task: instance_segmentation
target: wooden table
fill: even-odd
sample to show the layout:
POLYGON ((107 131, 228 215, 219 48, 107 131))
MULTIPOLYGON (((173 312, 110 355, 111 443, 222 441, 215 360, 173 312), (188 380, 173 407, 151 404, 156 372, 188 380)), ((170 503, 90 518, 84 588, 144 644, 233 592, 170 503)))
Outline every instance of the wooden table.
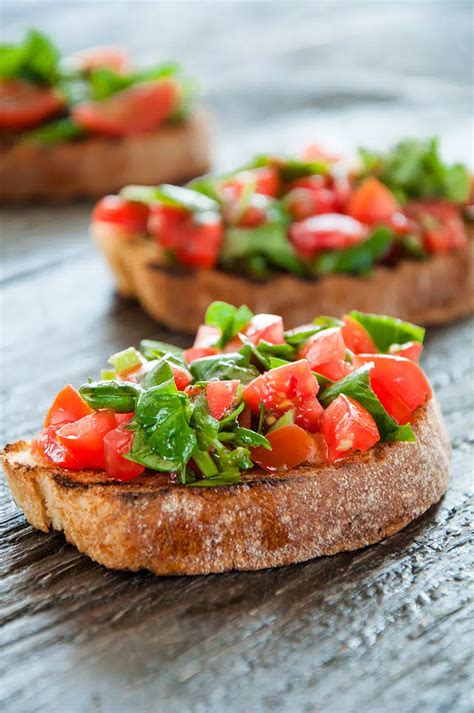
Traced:
MULTIPOLYGON (((35 533, 11 502, 5 485, 1 485, 1 662, 0 709, 6 713, 56 712, 203 711, 405 712, 472 710, 469 681, 472 645, 469 541, 473 455, 473 321, 466 321, 428 333, 424 365, 439 396, 453 444, 452 484, 443 502, 399 534, 374 547, 279 570, 203 577, 159 579, 151 575, 110 572, 80 555, 60 535, 35 533)), ((71 50, 93 42, 124 42, 144 57, 179 57, 206 84, 208 101, 219 117, 220 131, 215 149, 220 168, 243 160, 253 150, 301 148, 309 140, 329 138, 349 146, 386 142, 407 133, 443 133, 448 154, 466 159, 472 89, 469 61, 472 48, 469 3, 179 3, 3 3, 5 33, 12 38, 34 23, 55 34, 71 50)), ((86 235, 90 206, 3 210, 2 338, 4 442, 34 434, 53 395, 65 382, 80 383, 101 368, 109 354, 148 335, 185 345, 184 336, 167 333, 143 314, 136 305, 115 298, 110 277, 86 235)))

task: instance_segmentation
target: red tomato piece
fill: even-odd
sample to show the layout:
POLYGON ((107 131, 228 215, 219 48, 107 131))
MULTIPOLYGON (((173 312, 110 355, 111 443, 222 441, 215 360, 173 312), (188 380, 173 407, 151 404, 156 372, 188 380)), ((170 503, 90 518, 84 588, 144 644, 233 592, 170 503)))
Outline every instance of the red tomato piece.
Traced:
POLYGON ((284 336, 283 318, 277 315, 261 313, 254 316, 245 328, 243 332, 249 341, 256 345, 263 340, 272 344, 281 344, 285 343, 284 336))
POLYGON ((19 79, 1 79, 0 84, 0 130, 9 131, 20 131, 34 127, 56 114, 63 107, 64 101, 57 91, 48 87, 44 87, 19 79))
POLYGON ((192 382, 192 377, 189 371, 183 367, 170 363, 171 371, 172 371, 175 383, 178 390, 182 391, 192 382))
POLYGON ((392 345, 389 350, 389 353, 398 356, 404 357, 413 361, 419 362, 423 348, 422 344, 418 342, 411 341, 405 343, 401 345, 392 345))
POLYGON ((239 197, 246 186, 251 185, 255 193, 275 197, 278 195, 280 188, 280 182, 278 170, 272 166, 267 166, 256 168, 238 172, 221 184, 225 196, 234 199, 239 197))
POLYGON ((374 366, 370 373, 370 382, 375 393, 391 416, 400 423, 407 423, 405 419, 407 415, 406 409, 401 416, 399 401, 406 405, 411 412, 428 401, 432 393, 430 385, 426 376, 418 364, 406 358, 385 354, 359 354, 354 357, 353 364, 355 368, 367 363, 373 362, 374 366), (392 397, 389 401, 387 393, 392 397), (397 400, 394 407, 393 399, 397 400))
POLYGON ((104 459, 106 472, 109 477, 121 481, 127 481, 137 477, 143 473, 145 469, 143 465, 136 463, 125 458, 124 455, 131 450, 134 433, 119 426, 106 434, 103 440, 104 459))
POLYGON ((381 439, 374 418, 358 403, 345 395, 341 394, 334 400, 324 412, 321 422, 321 431, 328 446, 328 460, 332 462, 340 460, 357 451, 366 451, 381 439))
POLYGON ((60 443, 57 437, 57 431, 62 426, 49 426, 43 429, 32 441, 32 450, 34 454, 41 457, 45 457, 60 467, 77 470, 82 468, 81 462, 66 448, 60 443))
POLYGON ((214 267, 218 259, 219 248, 223 239, 223 224, 219 213, 208 212, 201 214, 194 214, 181 208, 161 205, 153 206, 149 224, 149 229, 161 247, 172 252, 183 265, 204 269, 214 267))
POLYGON ((203 348, 214 347, 218 341, 221 335, 220 328, 209 325, 203 324, 198 327, 193 345, 193 347, 201 347, 203 348))
POLYGON ((146 235, 149 216, 149 207, 145 204, 137 202, 127 201, 120 196, 116 195, 107 195, 97 203, 92 214, 92 221, 95 223, 110 223, 117 227, 117 233, 125 235, 146 235))
POLYGON ((118 426, 127 424, 133 418, 134 414, 133 412, 129 413, 122 413, 114 412, 116 422, 118 426))
POLYGON ((378 349, 366 329, 354 319, 347 315, 343 316, 344 325, 342 328, 342 334, 346 347, 355 354, 362 353, 378 353, 378 349))
POLYGON ((183 356, 187 364, 189 364, 194 361, 201 358, 214 355, 218 353, 218 350, 214 348, 207 348, 191 347, 183 352, 183 356))
POLYGON ((316 445, 313 437, 302 428, 294 424, 291 424, 280 428, 267 434, 266 437, 271 444, 273 450, 269 450, 262 447, 256 447, 251 449, 251 460, 264 469, 271 471, 275 471, 281 469, 291 469, 305 462, 312 460, 316 451, 316 445))
POLYGON ((458 206, 449 202, 441 200, 437 201, 425 201, 413 202, 407 205, 406 210, 407 215, 417 221, 421 228, 425 248, 434 253, 444 254, 461 248, 467 244, 467 233, 458 206))
POLYGON ((304 152, 303 150, 302 158, 307 161, 320 161, 328 163, 335 163, 341 160, 342 156, 339 154, 328 151, 325 147, 320 144, 316 143, 311 143, 305 147, 304 152))
POLYGON ((260 413, 260 404, 263 403, 265 410, 276 415, 281 415, 293 407, 295 408, 295 420, 297 424, 306 430, 312 432, 317 429, 323 409, 316 397, 319 389, 318 383, 311 371, 309 364, 306 360, 300 360, 271 370, 261 375, 248 384, 245 389, 243 395, 244 400, 255 414, 260 413))
POLYGON ((58 393, 47 413, 44 423, 44 427, 55 426, 76 421, 89 414, 95 413, 90 407, 75 388, 71 385, 67 385, 58 393))
POLYGON ((311 369, 323 375, 332 380, 337 380, 348 374, 348 365, 345 361, 346 351, 346 347, 342 335, 341 328, 337 327, 326 329, 313 335, 299 351, 298 358, 307 359, 310 365, 311 369))
POLYGON ((179 98, 179 88, 176 82, 170 79, 165 79, 140 83, 122 91, 102 101, 85 102, 74 107, 71 112, 74 120, 81 126, 92 133, 112 137, 119 137, 147 132, 156 128, 173 113, 178 104, 179 98))
POLYGON ((285 198, 285 202, 294 220, 300 221, 312 216, 321 214, 336 213, 337 199, 334 191, 328 187, 325 177, 320 175, 314 175, 295 180, 290 184, 288 192, 285 198))
POLYGON ((128 53, 124 50, 117 47, 110 46, 93 48, 82 51, 73 56, 73 60, 78 64, 78 68, 84 72, 89 72, 101 68, 109 69, 118 74, 125 74, 131 71, 131 61, 128 53))
POLYGON ((116 422, 114 412, 110 410, 101 410, 88 415, 73 423, 62 425, 57 432, 57 439, 83 468, 105 469, 103 442, 105 435, 116 427, 116 422))
POLYGON ((333 213, 320 215, 314 216, 302 221, 293 223, 289 228, 289 236, 296 249, 301 256, 310 259, 321 250, 340 249, 346 248, 364 241, 369 233, 367 227, 350 216, 333 213))
POLYGON ((253 193, 246 202, 245 206, 241 206, 238 198, 228 202, 224 209, 224 217, 227 222, 242 228, 254 228, 267 222, 269 203, 269 199, 265 196, 259 193, 253 193))
POLYGON ((219 420, 224 416, 229 409, 233 401, 240 382, 239 380, 230 380, 226 381, 211 381, 206 386, 206 395, 211 415, 216 419, 219 420))
POLYGON ((360 185, 356 187, 349 200, 347 208, 347 213, 354 218, 366 224, 371 226, 390 223, 394 214, 400 211, 399 205, 395 197, 391 192, 384 184, 374 177, 367 177, 360 185))

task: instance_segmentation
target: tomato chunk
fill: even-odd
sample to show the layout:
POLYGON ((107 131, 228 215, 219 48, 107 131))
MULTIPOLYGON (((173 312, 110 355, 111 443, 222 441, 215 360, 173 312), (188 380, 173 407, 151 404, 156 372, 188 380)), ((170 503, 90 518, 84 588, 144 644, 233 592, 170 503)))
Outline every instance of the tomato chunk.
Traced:
POLYGON ((178 390, 182 391, 192 382, 192 377, 189 371, 183 367, 170 363, 171 370, 173 375, 176 386, 178 390))
POLYGON ((419 342, 410 341, 400 345, 395 344, 391 346, 389 350, 390 354, 398 356, 404 357, 418 363, 423 349, 423 345, 419 342))
POLYGON ((97 203, 92 214, 92 221, 96 223, 110 223, 117 227, 117 233, 127 235, 146 235, 149 215, 149 207, 145 204, 137 202, 127 201, 120 196, 116 195, 107 195, 97 203))
POLYGON ((112 137, 119 137, 147 132, 156 128, 173 113, 178 104, 179 98, 179 87, 172 79, 165 79, 140 83, 117 93, 102 101, 95 101, 79 104, 72 109, 72 117, 81 126, 92 133, 112 137))
POLYGON ((105 469, 109 477, 121 481, 127 481, 137 477, 143 473, 145 469, 143 465, 136 463, 125 458, 124 454, 128 453, 131 449, 134 433, 123 428, 123 426, 119 426, 106 434, 103 441, 105 469))
POLYGON ((16 79, 1 79, 0 84, 0 130, 9 131, 20 131, 34 127, 57 113, 63 107, 63 99, 56 91, 48 87, 42 87, 24 80, 16 79))
POLYGON ((55 426, 76 421, 89 414, 93 413, 93 411, 75 388, 71 385, 67 385, 58 393, 47 413, 44 423, 44 427, 55 426))
POLYGON ((276 168, 271 166, 264 167, 256 168, 238 172, 222 183, 221 186, 224 196, 231 198, 238 198, 246 187, 250 185, 253 189, 255 193, 275 197, 279 194, 280 184, 279 174, 276 168))
POLYGON ((301 349, 298 356, 307 359, 312 369, 332 380, 338 380, 348 373, 348 365, 345 360, 346 352, 346 348, 340 327, 325 329, 312 336, 301 349))
POLYGON ((294 468, 304 462, 312 460, 316 451, 316 445, 313 437, 302 428, 294 424, 291 424, 280 428, 267 434, 267 438, 273 447, 271 451, 262 447, 258 447, 251 449, 251 457, 254 462, 266 470, 273 471, 280 469, 289 469, 294 468))
POLYGON ((370 373, 370 380, 372 388, 389 414, 400 424, 406 423, 411 420, 413 411, 418 407, 426 403, 432 393, 430 385, 426 376, 418 364, 406 358, 385 354, 359 354, 354 357, 353 364, 355 368, 367 363, 373 362, 374 366, 370 373), (402 408, 403 403, 409 411, 402 408))
POLYGON ((323 409, 316 397, 319 389, 318 383, 311 371, 309 364, 306 360, 300 360, 271 370, 261 375, 248 384, 243 393, 244 400, 255 414, 260 413, 260 406, 262 402, 266 411, 276 415, 281 415, 293 407, 295 408, 295 420, 298 425, 310 432, 317 430, 319 422, 323 409))
POLYGON ((55 464, 61 467, 71 469, 81 469, 83 464, 57 439, 57 432, 61 425, 45 427, 32 441, 32 450, 34 454, 41 457, 45 457, 55 464))
POLYGON ((211 381, 206 386, 206 395, 211 415, 216 419, 219 420, 224 416, 231 406, 240 382, 239 380, 229 380, 227 381, 211 381))
POLYGON ((355 452, 369 450, 380 438, 376 424, 370 413, 358 403, 345 395, 340 394, 329 406, 324 412, 321 422, 321 432, 325 438, 328 448, 328 460, 332 462, 337 461, 355 452))
POLYGON ((105 46, 84 50, 74 55, 72 59, 77 63, 79 69, 84 72, 89 72, 98 69, 104 68, 109 69, 118 74, 127 74, 131 69, 131 61, 128 53, 124 50, 117 47, 109 46, 105 46))
POLYGON ((347 315, 343 316, 344 325, 342 328, 342 334, 346 347, 354 353, 378 353, 378 350, 373 340, 365 328, 354 319, 347 315))
POLYGON ((263 340, 272 344, 281 344, 285 343, 283 321, 280 316, 271 314, 262 313, 254 316, 245 328, 243 332, 249 341, 256 345, 263 340))
POLYGON ((421 227, 424 245, 427 250, 434 253, 444 254, 461 248, 467 244, 467 233, 458 207, 446 201, 422 201, 409 203, 406 208, 407 215, 417 221, 421 227))
POLYGON ((297 179, 290 184, 288 192, 285 198, 285 203, 294 220, 299 221, 303 220, 311 216, 328 213, 337 213, 337 198, 335 192, 327 184, 325 177, 318 175, 313 175, 308 177, 297 179))
POLYGON ((293 223, 289 228, 289 236, 296 249, 301 256, 310 259, 316 255, 320 250, 341 249, 346 248, 364 241, 369 233, 367 227, 357 220, 349 216, 335 213, 326 214, 313 216, 302 221, 293 223))
POLYGON ((203 357, 210 356, 217 354, 218 350, 214 348, 207 348, 191 347, 183 352, 183 356, 187 364, 189 364, 194 361, 203 357))
POLYGON ((393 215, 401 210, 395 197, 387 187, 377 179, 373 177, 369 177, 362 181, 360 185, 356 187, 349 200, 347 207, 347 213, 354 218, 366 224, 371 226, 390 223, 393 215))
POLYGON ((116 427, 115 414, 110 410, 101 410, 88 415, 73 423, 69 423, 60 427, 56 434, 59 442, 79 464, 81 468, 105 469, 103 444, 105 435, 116 427))

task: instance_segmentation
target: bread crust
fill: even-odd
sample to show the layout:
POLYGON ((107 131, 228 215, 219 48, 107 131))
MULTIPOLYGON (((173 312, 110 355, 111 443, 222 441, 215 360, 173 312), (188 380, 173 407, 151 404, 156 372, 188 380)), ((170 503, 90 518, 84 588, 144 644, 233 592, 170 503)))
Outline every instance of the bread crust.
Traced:
POLYGON ((63 202, 81 198, 95 198, 118 191, 126 184, 145 184, 154 185, 165 182, 182 183, 209 170, 210 119, 208 113, 200 106, 181 124, 163 126, 154 132, 117 139, 102 137, 92 137, 77 141, 67 141, 48 146, 29 141, 22 141, 0 147, 0 203, 20 203, 32 200, 43 202, 63 202))
POLYGON ((254 570, 290 564, 370 545, 398 531, 440 499, 446 490, 449 478, 450 446, 436 400, 417 411, 414 423, 416 442, 381 444, 338 465, 300 467, 284 473, 270 474, 257 470, 245 475, 241 484, 211 488, 193 488, 170 483, 167 476, 159 474, 144 475, 127 483, 109 481, 102 472, 61 470, 35 460, 28 444, 23 441, 7 446, 3 452, 4 469, 13 497, 33 526, 46 532, 50 529, 63 531, 67 539, 82 552, 109 568, 137 570, 145 568, 159 575, 193 575, 238 570, 254 570))
POLYGON ((288 328, 312 321, 315 314, 342 314, 353 309, 392 315, 410 321, 427 325, 442 324, 462 317, 474 312, 474 229, 472 224, 467 226, 470 238, 465 248, 449 254, 432 256, 424 261, 402 260, 393 268, 378 266, 369 277, 356 277, 348 275, 329 275, 318 280, 305 280, 286 273, 263 282, 218 270, 204 270, 190 271, 168 267, 161 261, 158 248, 152 241, 144 238, 119 239, 101 226, 93 226, 93 235, 109 264, 115 277, 118 291, 125 296, 137 298, 145 310, 158 321, 171 328, 192 333, 196 330, 209 303, 216 300, 246 304, 256 313, 272 313, 281 315, 288 328))

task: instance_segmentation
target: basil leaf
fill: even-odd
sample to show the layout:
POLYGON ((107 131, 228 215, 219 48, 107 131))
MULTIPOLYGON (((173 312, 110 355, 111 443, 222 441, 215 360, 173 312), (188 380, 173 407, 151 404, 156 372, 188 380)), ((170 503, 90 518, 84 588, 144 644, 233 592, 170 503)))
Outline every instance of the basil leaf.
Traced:
POLYGON ((159 202, 167 205, 184 208, 189 211, 195 213, 199 213, 210 212, 214 213, 219 212, 219 206, 218 202, 199 192, 182 186, 174 186, 170 184, 163 184, 156 187, 133 185, 127 186, 120 191, 120 195, 127 200, 141 202, 149 204, 159 202))
POLYGON ((112 70, 104 67, 90 71, 87 78, 90 90, 90 98, 94 101, 102 101, 107 99, 118 92, 128 88, 133 84, 133 79, 129 76, 118 74, 112 70))
POLYGON ((210 413, 208 404, 205 395, 201 394, 196 399, 193 406, 193 410, 190 423, 195 430, 199 448, 203 450, 208 450, 215 445, 218 435, 220 424, 210 413))
POLYGON ((258 371, 254 366, 249 364, 248 358, 238 352, 235 353, 218 355, 205 357, 195 360, 189 365, 189 369, 195 380, 200 381, 239 379, 243 384, 247 384, 259 375, 258 371))
POLYGON ((276 357, 272 356, 269 359, 269 369, 273 369, 287 364, 291 362, 290 361, 276 357))
POLYGON ((35 141, 38 143, 48 145, 64 141, 69 141, 84 136, 87 132, 70 118, 66 117, 49 122, 35 129, 22 134, 22 138, 35 141))
POLYGON ((363 313, 355 310, 349 313, 349 316, 363 326, 373 340, 380 351, 387 352, 392 344, 402 344, 409 341, 415 341, 423 344, 425 329, 421 327, 394 317, 363 313))
POLYGON ((234 472, 226 474, 219 474, 215 477, 198 480, 193 481, 188 483, 188 487, 211 487, 232 485, 240 482, 241 479, 240 472, 234 472))
POLYGON ((162 358, 156 362, 156 363, 143 377, 140 382, 140 386, 145 390, 164 383, 173 379, 173 374, 170 366, 166 359, 162 358))
POLYGON ((323 275, 334 273, 346 273, 358 275, 362 275, 370 270, 379 259, 386 255, 394 239, 392 232, 386 228, 378 227, 366 241, 345 249, 326 251, 321 253, 316 259, 313 264, 313 270, 316 274, 323 275))
POLYGON ((370 386, 370 379, 369 375, 373 365, 368 363, 336 382, 322 393, 318 399, 325 408, 340 394, 344 394, 361 404, 372 416, 377 425, 379 432, 382 441, 414 441, 415 437, 410 424, 399 426, 393 418, 388 414, 370 386))
POLYGON ((243 400, 236 409, 218 422, 219 424, 219 430, 221 431, 228 426, 232 426, 233 424, 238 425, 238 421, 237 420, 238 416, 242 413, 246 405, 243 400))
POLYGON ((261 446, 267 449, 271 450, 271 445, 267 438, 266 438, 261 434, 249 429, 241 427, 237 427, 234 432, 235 440, 239 445, 243 445, 252 447, 256 447, 261 446))
POLYGON ((55 85, 59 78, 59 52, 52 42, 44 35, 32 29, 27 35, 23 42, 17 45, 0 45, 0 77, 4 78, 11 77, 19 77, 34 82, 55 85))
POLYGON ((290 157, 279 155, 271 155, 261 154, 256 156, 249 162, 233 173, 237 173, 246 170, 268 166, 273 166, 278 170, 281 178, 284 182, 291 181, 306 176, 318 174, 326 175, 329 172, 330 166, 327 162, 301 159, 297 157, 290 157))
POLYGON ((286 342, 293 347, 297 347, 301 346, 307 342, 309 338, 320 331, 325 328, 325 326, 319 325, 307 325, 284 332, 284 337, 286 342))
POLYGON ((206 478, 217 476, 219 472, 217 467, 208 451, 199 450, 198 448, 195 448, 192 455, 194 461, 196 465, 204 476, 206 478))
POLYGON ((138 385, 128 382, 123 382, 115 380, 105 380, 97 382, 93 382, 82 385, 79 389, 79 392, 89 406, 95 410, 104 409, 110 409, 118 413, 129 413, 135 411, 136 402, 141 390, 138 385))
POLYGON ((205 324, 220 328, 221 334, 216 346, 221 349, 251 321, 253 314, 247 306, 243 305, 238 308, 225 302, 219 301, 215 301, 208 307, 205 317, 205 324))
POLYGON ((149 360, 153 360, 161 357, 167 354, 172 354, 177 356, 181 356, 184 350, 178 346, 155 340, 151 340, 145 339, 140 342, 140 351, 145 358, 149 360))

